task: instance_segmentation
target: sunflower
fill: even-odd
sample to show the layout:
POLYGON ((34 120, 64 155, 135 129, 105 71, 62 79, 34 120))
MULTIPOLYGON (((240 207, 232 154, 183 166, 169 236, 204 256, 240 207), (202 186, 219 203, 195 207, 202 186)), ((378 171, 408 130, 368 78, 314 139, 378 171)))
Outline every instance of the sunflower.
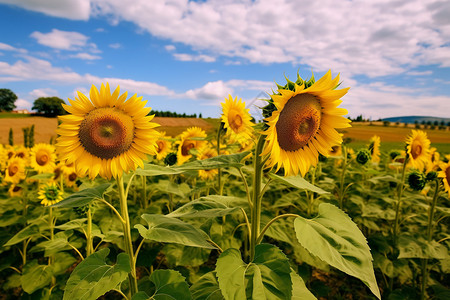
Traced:
POLYGON ((381 162, 380 161, 380 137, 376 135, 369 140, 369 150, 371 153, 372 158, 372 162, 377 163, 381 162))
POLYGON ((350 120, 341 116, 347 114, 347 110, 336 107, 342 102, 340 98, 346 94, 349 88, 335 90, 339 83, 339 75, 333 79, 329 70, 323 77, 316 82, 305 82, 299 77, 295 83, 289 81, 285 87, 278 87, 278 94, 271 95, 275 109, 265 120, 269 128, 263 134, 267 135, 263 155, 269 154, 268 167, 277 166, 277 170, 283 166, 286 176, 299 174, 299 172, 303 175, 308 171, 311 165, 317 164, 319 152, 327 157, 333 146, 342 144, 342 136, 334 129, 350 127, 350 120))
POLYGON ((74 163, 77 173, 81 176, 88 174, 91 179, 99 175, 104 178, 119 177, 125 172, 135 170, 137 166, 143 167, 143 160, 147 159, 147 154, 153 154, 156 146, 155 142, 159 134, 154 128, 160 125, 150 122, 154 116, 146 116, 152 109, 144 106, 148 101, 142 101, 142 97, 133 96, 127 100, 127 92, 119 96, 120 90, 118 86, 111 95, 108 82, 105 87, 102 83, 100 93, 95 86, 91 87, 89 100, 84 94, 79 92, 75 100, 68 99, 71 105, 62 104, 65 110, 71 114, 58 117, 62 123, 57 130, 58 135, 56 147, 61 160, 67 164, 74 163))
POLYGON ((252 118, 249 113, 249 109, 245 109, 245 102, 243 102, 235 96, 234 100, 230 94, 229 97, 225 99, 225 103, 221 103, 223 111, 221 118, 227 136, 232 137, 241 143, 251 138, 252 132, 252 124, 251 120, 252 118))
POLYGON ((448 192, 450 198, 450 161, 446 163, 442 162, 439 164, 441 171, 438 172, 438 177, 443 179, 444 190, 447 192, 448 192))
POLYGON ((439 167, 440 158, 440 154, 435 147, 431 147, 430 149, 428 163, 427 161, 426 168, 426 172, 436 171, 439 167))
POLYGON ((161 135, 156 142, 157 147, 156 150, 156 159, 159 160, 163 160, 171 150, 172 146, 171 142, 170 141, 171 138, 170 137, 165 135, 165 132, 161 132, 161 135))
POLYGON ((39 173, 50 173, 54 171, 55 165, 55 158, 56 160, 55 149, 53 145, 41 143, 35 145, 30 152, 30 166, 34 169, 39 173))
POLYGON ((38 193, 38 199, 40 199, 42 205, 47 206, 55 204, 63 200, 63 195, 62 191, 58 189, 57 185, 54 183, 50 183, 52 184, 48 184, 41 187, 38 193))
POLYGON ((9 189, 8 192, 10 197, 18 197, 22 196, 23 192, 23 188, 21 186, 14 184, 12 184, 9 189))
POLYGON ((29 160, 29 152, 28 148, 27 148, 23 146, 19 146, 15 151, 15 155, 13 156, 21 158, 25 161, 26 164, 29 160))
POLYGON ((187 130, 180 134, 180 140, 178 146, 177 156, 177 160, 178 166, 189 160, 193 156, 189 153, 192 148, 198 150, 205 146, 206 142, 207 141, 201 140, 207 136, 206 132, 202 129, 198 127, 191 127, 187 129, 187 130))
POLYGON ((74 168, 71 173, 65 174, 65 184, 69 187, 75 187, 76 182, 78 179, 79 178, 74 168))
POLYGON ((429 158, 430 145, 430 141, 427 137, 426 132, 419 130, 412 130, 412 134, 408 137, 406 141, 407 147, 407 153, 409 157, 409 164, 414 168, 421 170, 423 170, 429 158))
MULTIPOLYGON (((197 157, 198 160, 201 160, 211 158, 217 156, 217 150, 214 149, 209 147, 204 147, 199 150, 197 157)), ((218 169, 212 169, 208 170, 199 170, 199 177, 204 180, 210 180, 214 178, 218 173, 218 169)))
POLYGON ((4 181, 6 182, 10 182, 14 184, 21 182, 19 181, 26 178, 25 169, 25 163, 23 159, 16 157, 14 157, 10 159, 9 160, 5 170, 5 174, 4 181))

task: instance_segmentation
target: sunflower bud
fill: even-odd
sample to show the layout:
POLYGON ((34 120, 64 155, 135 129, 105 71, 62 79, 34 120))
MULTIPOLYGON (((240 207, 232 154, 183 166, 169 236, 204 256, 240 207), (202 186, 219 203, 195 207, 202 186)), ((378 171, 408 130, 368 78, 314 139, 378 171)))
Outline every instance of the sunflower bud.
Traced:
POLYGON ((175 165, 177 162, 177 154, 175 153, 169 153, 165 158, 164 160, 164 164, 170 166, 175 165))
POLYGON ((392 150, 389 154, 390 158, 393 160, 398 156, 401 154, 398 150, 392 150))
POLYGON ((364 165, 370 160, 371 160, 371 155, 369 150, 365 149, 362 149, 358 151, 356 158, 356 160, 359 164, 364 165))
POLYGON ((432 181, 436 179, 437 177, 437 172, 433 171, 431 171, 427 173, 426 176, 426 181, 432 181))
POLYGON ((75 207, 73 208, 75 213, 80 217, 86 217, 90 207, 91 209, 91 216, 94 212, 94 206, 91 202, 91 204, 83 205, 85 206, 75 207))
POLYGON ((423 173, 417 171, 413 171, 413 172, 409 174, 408 179, 409 186, 414 190, 416 191, 420 191, 424 188, 426 183, 426 179, 423 173))

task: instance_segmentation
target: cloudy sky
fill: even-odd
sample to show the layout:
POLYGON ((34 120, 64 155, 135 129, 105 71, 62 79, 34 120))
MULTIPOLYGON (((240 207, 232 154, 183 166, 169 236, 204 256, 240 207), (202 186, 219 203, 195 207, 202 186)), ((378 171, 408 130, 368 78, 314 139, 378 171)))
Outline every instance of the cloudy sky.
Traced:
POLYGON ((450 2, 430 0, 352 0, 304 0, 132 0, 0 0, 0 88, 9 88, 18 95, 17 107, 30 109, 34 100, 43 96, 57 96, 65 100, 74 98, 75 91, 88 92, 92 84, 99 86, 104 81, 145 98, 153 109, 174 111, 187 114, 200 113, 205 117, 218 117, 221 111, 220 104, 228 94, 244 99, 256 118, 260 115, 255 99, 264 98, 276 87, 275 82, 284 84, 286 77, 295 80, 297 72, 303 77, 310 78, 312 71, 317 79, 330 69, 333 75, 340 73, 343 87, 352 87, 340 106, 348 109, 350 117, 361 115, 375 119, 386 117, 412 115, 450 117, 450 2))

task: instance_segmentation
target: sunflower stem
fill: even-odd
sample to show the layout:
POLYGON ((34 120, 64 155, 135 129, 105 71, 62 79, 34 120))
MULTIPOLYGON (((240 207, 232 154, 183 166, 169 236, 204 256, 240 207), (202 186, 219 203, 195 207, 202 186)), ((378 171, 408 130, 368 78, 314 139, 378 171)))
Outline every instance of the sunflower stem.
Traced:
POLYGON ((345 193, 344 188, 345 178, 345 174, 347 166, 347 152, 345 146, 342 146, 342 153, 344 157, 343 162, 342 170, 340 178, 339 197, 339 206, 342 211, 344 207, 344 197, 345 193))
MULTIPOLYGON (((433 222, 435 210, 437 203, 439 193, 440 185, 439 180, 435 180, 435 191, 434 193, 432 202, 429 209, 427 229, 427 240, 428 244, 430 243, 432 238, 433 232, 433 222)), ((425 258, 422 261, 422 275, 421 296, 421 300, 425 299, 426 297, 426 289, 428 278, 428 271, 427 266, 428 260, 429 259, 425 258)))
POLYGON ((124 220, 123 225, 124 236, 125 242, 125 250, 128 255, 130 259, 131 271, 128 275, 130 287, 130 292, 132 296, 138 292, 137 284, 136 271, 135 264, 133 246, 131 236, 130 220, 129 217, 127 199, 127 195, 124 188, 123 177, 121 176, 116 179, 119 191, 120 203, 121 218, 124 220))
POLYGON ((250 249, 250 261, 253 261, 255 256, 255 248, 257 244, 257 240, 260 233, 261 206, 262 200, 260 196, 261 190, 261 183, 262 179, 263 167, 261 155, 265 142, 265 136, 260 135, 255 149, 254 160, 254 167, 253 190, 252 197, 251 220, 250 249))
POLYGON ((86 251, 86 257, 90 256, 93 252, 93 248, 92 229, 92 213, 91 206, 92 205, 88 204, 87 219, 86 239, 87 240, 86 251))
MULTIPOLYGON (((217 155, 220 155, 220 148, 221 132, 223 127, 223 123, 221 121, 221 125, 219 127, 217 137, 217 155)), ((218 187, 219 195, 222 195, 222 181, 221 183, 222 172, 221 168, 218 168, 218 187)))

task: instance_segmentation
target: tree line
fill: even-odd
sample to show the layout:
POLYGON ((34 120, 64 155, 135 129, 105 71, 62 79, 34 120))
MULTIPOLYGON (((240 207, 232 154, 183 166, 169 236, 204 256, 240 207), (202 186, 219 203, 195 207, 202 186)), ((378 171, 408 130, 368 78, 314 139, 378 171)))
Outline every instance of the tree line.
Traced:
MULTIPOLYGON (((37 114, 49 117, 53 117, 66 114, 66 112, 62 106, 65 102, 61 99, 57 97, 40 97, 33 102, 32 110, 37 114)), ((13 111, 16 107, 15 102, 18 98, 16 94, 9 89, 0 89, 0 112, 9 112, 13 111)), ((148 114, 160 117, 192 118, 197 118, 197 113, 192 114, 179 113, 168 111, 163 111, 153 110, 148 114)), ((198 118, 201 118, 203 114, 199 113, 198 118)))

